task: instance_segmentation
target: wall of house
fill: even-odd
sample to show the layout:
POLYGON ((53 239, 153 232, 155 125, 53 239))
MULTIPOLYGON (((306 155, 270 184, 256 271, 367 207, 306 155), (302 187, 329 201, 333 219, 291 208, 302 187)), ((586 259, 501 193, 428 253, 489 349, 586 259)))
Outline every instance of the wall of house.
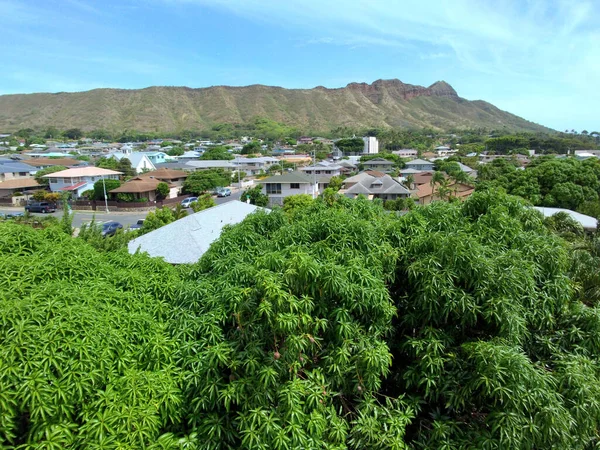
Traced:
MULTIPOLYGON (((312 195, 313 193, 313 185, 306 183, 300 184, 300 189, 293 189, 290 187, 290 183, 281 183, 281 194, 268 194, 270 204, 275 205, 283 205, 283 198, 293 195, 305 194, 312 195)), ((263 184, 263 193, 266 193, 266 184, 263 184)))
POLYGON ((7 181, 15 179, 21 179, 32 178, 32 177, 31 173, 27 172, 7 172, 5 173, 0 173, 0 182, 5 181, 7 181))
POLYGON ((434 168, 434 164, 418 164, 414 165, 410 164, 411 165, 407 164, 407 168, 410 168, 415 170, 428 171, 432 171, 434 168))
MULTIPOLYGON (((49 178, 49 186, 51 191, 54 192, 61 191, 65 187, 71 186, 80 182, 85 181, 89 186, 84 186, 83 191, 87 190, 92 189, 95 182, 102 179, 101 175, 96 177, 91 177, 69 178, 49 178)), ((119 175, 108 175, 103 178, 108 179, 119 179, 119 175)), ((82 191, 82 187, 77 190, 82 191)))

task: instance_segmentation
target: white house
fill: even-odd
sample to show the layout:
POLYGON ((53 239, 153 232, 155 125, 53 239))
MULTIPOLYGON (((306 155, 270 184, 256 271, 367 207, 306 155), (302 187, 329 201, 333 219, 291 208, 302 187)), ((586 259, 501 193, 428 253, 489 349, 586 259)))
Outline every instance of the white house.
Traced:
POLYGON ((370 199, 378 198, 384 200, 395 200, 399 198, 408 198, 411 194, 407 188, 389 175, 371 171, 365 171, 344 180, 344 190, 340 191, 347 197, 354 198, 363 195, 370 199))
POLYGON ((43 177, 49 179, 49 185, 52 192, 63 192, 67 191, 72 192, 75 198, 79 197, 84 192, 93 188, 95 182, 104 179, 113 179, 118 180, 121 172, 95 167, 89 167, 74 168, 52 173, 43 177))
POLYGON ((308 175, 324 175, 339 176, 344 168, 342 165, 328 162, 329 161, 322 161, 312 166, 308 166, 300 168, 299 170, 304 173, 308 175))
POLYGON ((109 155, 109 157, 115 158, 119 161, 124 158, 127 158, 131 163, 133 169, 139 174, 143 173, 143 172, 156 170, 156 168, 150 160, 145 153, 139 152, 116 152, 109 155))
POLYGON ((305 194, 317 196, 317 186, 312 177, 302 173, 296 172, 291 172, 280 175, 272 176, 262 180, 257 181, 264 186, 265 192, 268 196, 271 205, 282 205, 284 198, 292 195, 305 194))
POLYGON ((379 151, 379 145, 378 141, 376 137, 371 136, 369 137, 363 137, 364 144, 363 153, 366 154, 377 154, 379 151))
POLYGON ((418 155, 418 150, 414 149, 399 149, 401 150, 392 151, 392 153, 400 157, 409 157, 416 158, 418 155))

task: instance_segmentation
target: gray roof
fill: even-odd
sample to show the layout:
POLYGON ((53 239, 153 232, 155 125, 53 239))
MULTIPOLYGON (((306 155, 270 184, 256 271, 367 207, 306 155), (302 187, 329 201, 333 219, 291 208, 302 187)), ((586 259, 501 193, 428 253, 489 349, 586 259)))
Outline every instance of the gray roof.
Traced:
POLYGON ((416 159, 406 163, 407 166, 414 165, 421 165, 425 164, 430 165, 434 165, 434 163, 430 161, 428 161, 421 159, 416 159))
POLYGON ((242 221, 250 214, 258 210, 271 211, 269 210, 235 200, 199 212, 185 217, 135 239, 128 243, 128 251, 132 254, 139 250, 147 253, 153 257, 162 257, 167 262, 173 264, 196 263, 215 240, 219 238, 224 226, 236 224, 242 221))
POLYGON ((376 177, 366 174, 357 183, 346 190, 345 194, 396 194, 400 195, 402 194, 409 195, 410 191, 392 177, 388 175, 381 177, 376 177))
POLYGON ((457 162, 457 163, 462 171, 468 173, 474 172, 474 169, 471 168, 467 166, 466 165, 459 162, 457 162))
POLYGON ((236 167, 232 160, 194 160, 186 162, 186 166, 192 167, 198 169, 221 168, 225 168, 232 169, 236 167))
POLYGON ((593 217, 582 214, 571 210, 560 208, 536 207, 532 207, 541 212, 544 216, 546 218, 550 217, 560 212, 565 212, 571 216, 575 220, 582 225, 585 230, 596 230, 598 221, 593 217))
POLYGON ((259 183, 291 183, 310 184, 314 184, 313 177, 302 173, 296 172, 291 172, 289 173, 285 173, 281 175, 272 176, 262 180, 258 180, 259 183))
POLYGON ((395 163, 393 162, 383 158, 375 158, 370 160, 369 160, 362 163, 364 165, 392 165, 395 163))
POLYGON ((402 174, 413 174, 422 173, 425 171, 409 168, 405 168, 407 169, 401 169, 400 172, 402 174))
POLYGON ((0 173, 7 173, 30 172, 34 172, 38 170, 37 168, 21 162, 12 160, 2 159, 0 162, 0 173))
POLYGON ((158 169, 164 168, 169 169, 180 169, 189 171, 193 171, 195 168, 186 164, 185 162, 177 162, 173 163, 158 163, 153 165, 158 169))

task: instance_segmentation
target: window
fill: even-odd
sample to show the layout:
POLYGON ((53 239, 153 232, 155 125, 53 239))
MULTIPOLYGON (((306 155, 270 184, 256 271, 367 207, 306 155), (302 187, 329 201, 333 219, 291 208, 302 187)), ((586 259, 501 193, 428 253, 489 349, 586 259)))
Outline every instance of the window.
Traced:
POLYGON ((56 178, 50 178, 50 183, 54 184, 58 183, 58 179, 56 178))
POLYGON ((290 185, 290 189, 300 189, 300 184, 298 183, 291 183, 290 185))
POLYGON ((70 178, 65 178, 67 177, 63 178, 63 183, 66 184, 71 184, 72 182, 70 178))
POLYGON ((28 172, 19 172, 19 176, 27 176, 28 174, 28 172))
POLYGON ((267 182, 266 187, 267 194, 281 194, 281 184, 279 183, 268 183, 267 182))

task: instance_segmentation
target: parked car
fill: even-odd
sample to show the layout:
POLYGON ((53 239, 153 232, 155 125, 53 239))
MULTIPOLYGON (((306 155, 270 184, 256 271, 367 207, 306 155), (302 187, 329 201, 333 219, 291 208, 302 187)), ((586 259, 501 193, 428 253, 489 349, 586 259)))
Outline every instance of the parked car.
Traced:
POLYGON ((118 229, 122 229, 123 225, 118 222, 112 221, 108 222, 105 222, 102 226, 101 234, 105 237, 108 236, 114 236, 118 229))
POLYGON ((132 230, 136 229, 140 229, 143 225, 144 221, 144 219, 139 219, 136 223, 130 226, 131 231, 132 230))
POLYGON ((189 208, 191 204, 192 203, 198 200, 198 198, 196 197, 189 197, 181 201, 181 206, 185 208, 189 208))
POLYGON ((217 191, 217 196, 220 197, 226 197, 231 195, 231 190, 228 188, 221 188, 221 189, 217 191))
POLYGON ((56 207, 53 203, 45 202, 34 202, 27 204, 25 207, 25 211, 28 212, 34 212, 45 213, 54 212, 56 211, 56 207))

